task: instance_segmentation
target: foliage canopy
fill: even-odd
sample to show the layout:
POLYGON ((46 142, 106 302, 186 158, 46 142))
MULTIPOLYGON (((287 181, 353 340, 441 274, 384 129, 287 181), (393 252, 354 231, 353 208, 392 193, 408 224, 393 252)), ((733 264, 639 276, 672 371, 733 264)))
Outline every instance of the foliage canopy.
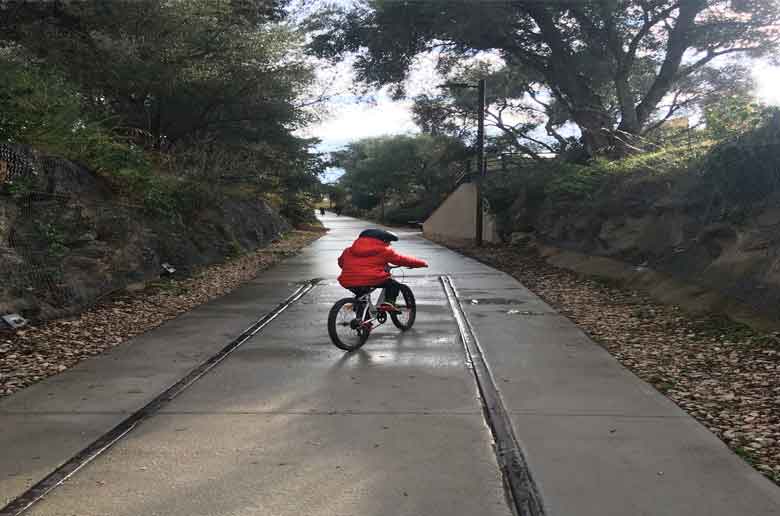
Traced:
POLYGON ((31 144, 83 161, 105 172, 134 177, 153 169, 189 179, 210 182, 252 182, 261 190, 274 189, 291 199, 315 185, 323 162, 310 150, 315 141, 297 137, 294 132, 313 119, 303 100, 314 79, 314 72, 303 51, 303 35, 296 25, 286 20, 286 1, 234 0, 222 2, 191 0, 115 2, 54 0, 49 2, 0 2, 0 68, 9 79, 0 86, 0 100, 4 114, 0 120, 0 139, 31 144), (132 173, 96 158, 109 148, 129 155, 146 152, 146 165, 135 167, 132 173))
POLYGON ((348 53, 356 53, 355 68, 360 79, 370 85, 396 84, 397 94, 404 94, 402 85, 417 55, 438 51, 441 71, 449 72, 464 58, 487 52, 500 56, 509 68, 526 75, 536 91, 544 89, 555 102, 555 111, 580 127, 583 143, 592 156, 624 147, 625 140, 654 128, 659 120, 668 117, 697 100, 732 86, 729 81, 711 80, 721 70, 712 67, 718 57, 743 55, 753 57, 772 55, 778 47, 780 10, 777 0, 598 0, 583 2, 553 2, 525 1, 476 3, 465 1, 444 2, 371 0, 348 9, 335 9, 311 22, 315 35, 310 46, 317 55, 336 59, 348 53))

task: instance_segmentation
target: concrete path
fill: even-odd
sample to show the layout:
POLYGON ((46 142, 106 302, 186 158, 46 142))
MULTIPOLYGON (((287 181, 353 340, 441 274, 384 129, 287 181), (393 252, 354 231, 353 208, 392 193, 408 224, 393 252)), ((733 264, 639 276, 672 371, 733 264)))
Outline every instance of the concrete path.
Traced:
POLYGON ((347 355, 330 344, 324 324, 330 304, 347 293, 336 284, 336 257, 367 224, 357 220, 327 215, 324 222, 333 230, 298 256, 280 264, 246 286, 121 347, 0 402, 0 504, 11 499, 166 388, 280 302, 303 280, 324 278, 320 285, 178 398, 30 510, 29 514, 52 515, 509 515, 502 482, 474 382, 438 274, 450 274, 486 356, 549 515, 780 515, 780 490, 750 468, 700 425, 626 370, 578 330, 509 276, 404 231, 398 250, 429 260, 432 268, 407 272, 406 280, 418 297, 418 319, 412 331, 402 334, 390 325, 378 329, 361 351, 347 355))

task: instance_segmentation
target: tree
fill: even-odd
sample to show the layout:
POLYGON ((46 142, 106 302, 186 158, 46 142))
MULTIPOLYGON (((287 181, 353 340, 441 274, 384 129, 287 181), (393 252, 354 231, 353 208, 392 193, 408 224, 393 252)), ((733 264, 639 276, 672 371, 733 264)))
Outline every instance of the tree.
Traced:
POLYGON ((286 136, 287 129, 305 119, 293 104, 297 91, 311 79, 311 71, 299 60, 289 59, 288 49, 296 46, 297 35, 281 25, 253 25, 232 8, 232 4, 198 0, 168 2, 142 1, 104 4, 99 2, 61 3, 57 20, 74 20, 66 31, 51 18, 44 17, 28 22, 18 39, 24 46, 56 67, 92 94, 93 108, 119 117, 121 126, 144 131, 152 147, 158 149, 189 139, 209 140, 214 138, 263 141, 286 136))
POLYGON ((349 144, 346 150, 336 153, 336 160, 345 170, 342 183, 352 192, 353 200, 363 207, 369 209, 378 204, 381 206, 383 220, 386 200, 390 195, 399 195, 408 191, 412 170, 414 166, 413 140, 408 136, 390 137, 366 139, 349 144))
POLYGON ((624 148, 621 135, 640 135, 657 122, 659 105, 676 95, 684 83, 710 67, 719 56, 764 56, 776 51, 779 35, 775 28, 780 20, 778 0, 602 0, 550 3, 533 0, 476 4, 465 1, 438 2, 374 0, 347 10, 333 9, 311 23, 315 33, 310 47, 318 55, 334 59, 350 52, 356 53, 355 67, 361 80, 371 85, 402 84, 416 55, 436 50, 443 54, 442 70, 446 71, 457 58, 471 56, 481 51, 497 52, 509 66, 526 69, 539 80, 538 89, 545 88, 581 130, 583 142, 591 155, 624 148))
MULTIPOLYGON (((497 129, 499 136, 492 139, 494 144, 509 152, 522 154, 540 160, 539 154, 565 152, 572 144, 555 129, 567 120, 559 116, 560 111, 554 99, 541 97, 535 88, 536 80, 522 69, 507 66, 495 72, 483 62, 472 66, 468 66, 452 77, 452 82, 474 84, 481 78, 485 78, 490 86, 487 91, 485 113, 485 126, 497 129), (547 141, 540 139, 537 130, 543 124, 549 137, 547 141)), ((478 102, 477 93, 473 88, 451 88, 438 95, 419 95, 415 97, 412 110, 415 122, 423 132, 434 135, 443 134, 466 140, 476 139, 477 114, 476 110, 478 102)))
POLYGON ((49 2, 0 2, 0 50, 4 46, 23 56, 29 66, 45 67, 47 75, 63 77, 74 89, 82 120, 100 121, 114 136, 139 148, 166 154, 158 165, 171 165, 180 176, 208 173, 206 180, 253 178, 257 183, 287 191, 293 187, 309 188, 315 182, 319 167, 310 141, 296 137, 293 133, 313 118, 301 100, 315 75, 302 50, 303 34, 292 24, 284 21, 286 1, 234 0, 223 2, 192 0, 114 2, 53 0, 49 2))
POLYGON ((343 206, 347 199, 348 193, 342 185, 338 183, 324 184, 324 191, 328 198, 330 204, 330 208, 334 208, 339 206, 343 206))
POLYGON ((704 113, 708 133, 716 139, 725 139, 745 133, 757 127, 765 118, 766 112, 764 107, 757 103, 749 94, 736 94, 721 97, 709 104, 705 109, 704 113))
POLYGON ((334 161, 346 171, 338 183, 350 192, 353 204, 362 209, 371 209, 379 205, 383 219, 387 200, 394 199, 406 204, 429 200, 437 204, 442 194, 452 189, 468 151, 459 140, 442 136, 421 135, 413 136, 399 135, 395 136, 363 139, 349 144, 345 150, 334 153, 334 161))

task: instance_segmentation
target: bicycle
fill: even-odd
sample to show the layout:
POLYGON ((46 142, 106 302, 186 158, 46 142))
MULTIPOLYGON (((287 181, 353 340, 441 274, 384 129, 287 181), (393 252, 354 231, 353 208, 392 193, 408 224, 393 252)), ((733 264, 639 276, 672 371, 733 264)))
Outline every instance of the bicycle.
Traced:
MULTIPOLYGON (((372 331, 386 322, 389 315, 394 325, 402 331, 408 331, 413 325, 416 318, 416 302, 411 288, 401 283, 399 295, 396 305, 400 312, 388 312, 377 308, 385 300, 385 292, 382 288, 375 304, 371 294, 380 287, 363 287, 351 289, 356 297, 343 298, 337 301, 330 310, 328 318, 328 333, 334 345, 341 349, 348 351, 355 351, 364 345, 372 331)), ((399 267, 388 267, 389 271, 399 267)))

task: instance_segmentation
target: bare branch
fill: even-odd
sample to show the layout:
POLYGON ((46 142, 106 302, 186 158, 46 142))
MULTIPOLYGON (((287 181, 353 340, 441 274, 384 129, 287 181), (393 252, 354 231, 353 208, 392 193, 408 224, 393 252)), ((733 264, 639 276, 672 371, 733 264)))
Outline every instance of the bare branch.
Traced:
POLYGON ((556 150, 548 144, 540 140, 531 137, 525 134, 519 136, 524 139, 528 140, 541 146, 551 152, 556 152, 556 150))
POLYGON ((643 3, 643 8, 645 21, 643 25, 634 37, 629 44, 626 54, 626 61, 625 66, 630 67, 633 63, 640 43, 653 27, 662 21, 666 20, 671 13, 679 7, 679 3, 675 2, 674 4, 661 11, 651 18, 648 11, 645 3, 643 3))
POLYGON ((676 79, 683 56, 688 47, 688 33, 693 27, 695 18, 707 5, 703 0, 691 0, 680 5, 677 21, 670 32, 664 61, 652 85, 636 109, 638 122, 640 127, 644 124, 656 107, 658 103, 668 91, 676 79))
POLYGON ((653 131, 657 129, 661 126, 667 121, 675 114, 681 109, 683 108, 686 103, 678 103, 681 92, 677 91, 674 95, 668 110, 664 117, 654 123, 641 132, 645 134, 653 131))
POLYGON ((547 123, 546 121, 545 127, 547 134, 556 139, 564 149, 568 143, 565 138, 558 133, 554 128, 552 124, 552 118, 548 118, 547 123))
POLYGON ((758 45, 751 47, 735 47, 719 51, 709 50, 706 55, 690 65, 681 70, 678 77, 683 77, 687 76, 716 58, 724 55, 742 52, 748 52, 762 49, 767 47, 769 45, 758 45))

